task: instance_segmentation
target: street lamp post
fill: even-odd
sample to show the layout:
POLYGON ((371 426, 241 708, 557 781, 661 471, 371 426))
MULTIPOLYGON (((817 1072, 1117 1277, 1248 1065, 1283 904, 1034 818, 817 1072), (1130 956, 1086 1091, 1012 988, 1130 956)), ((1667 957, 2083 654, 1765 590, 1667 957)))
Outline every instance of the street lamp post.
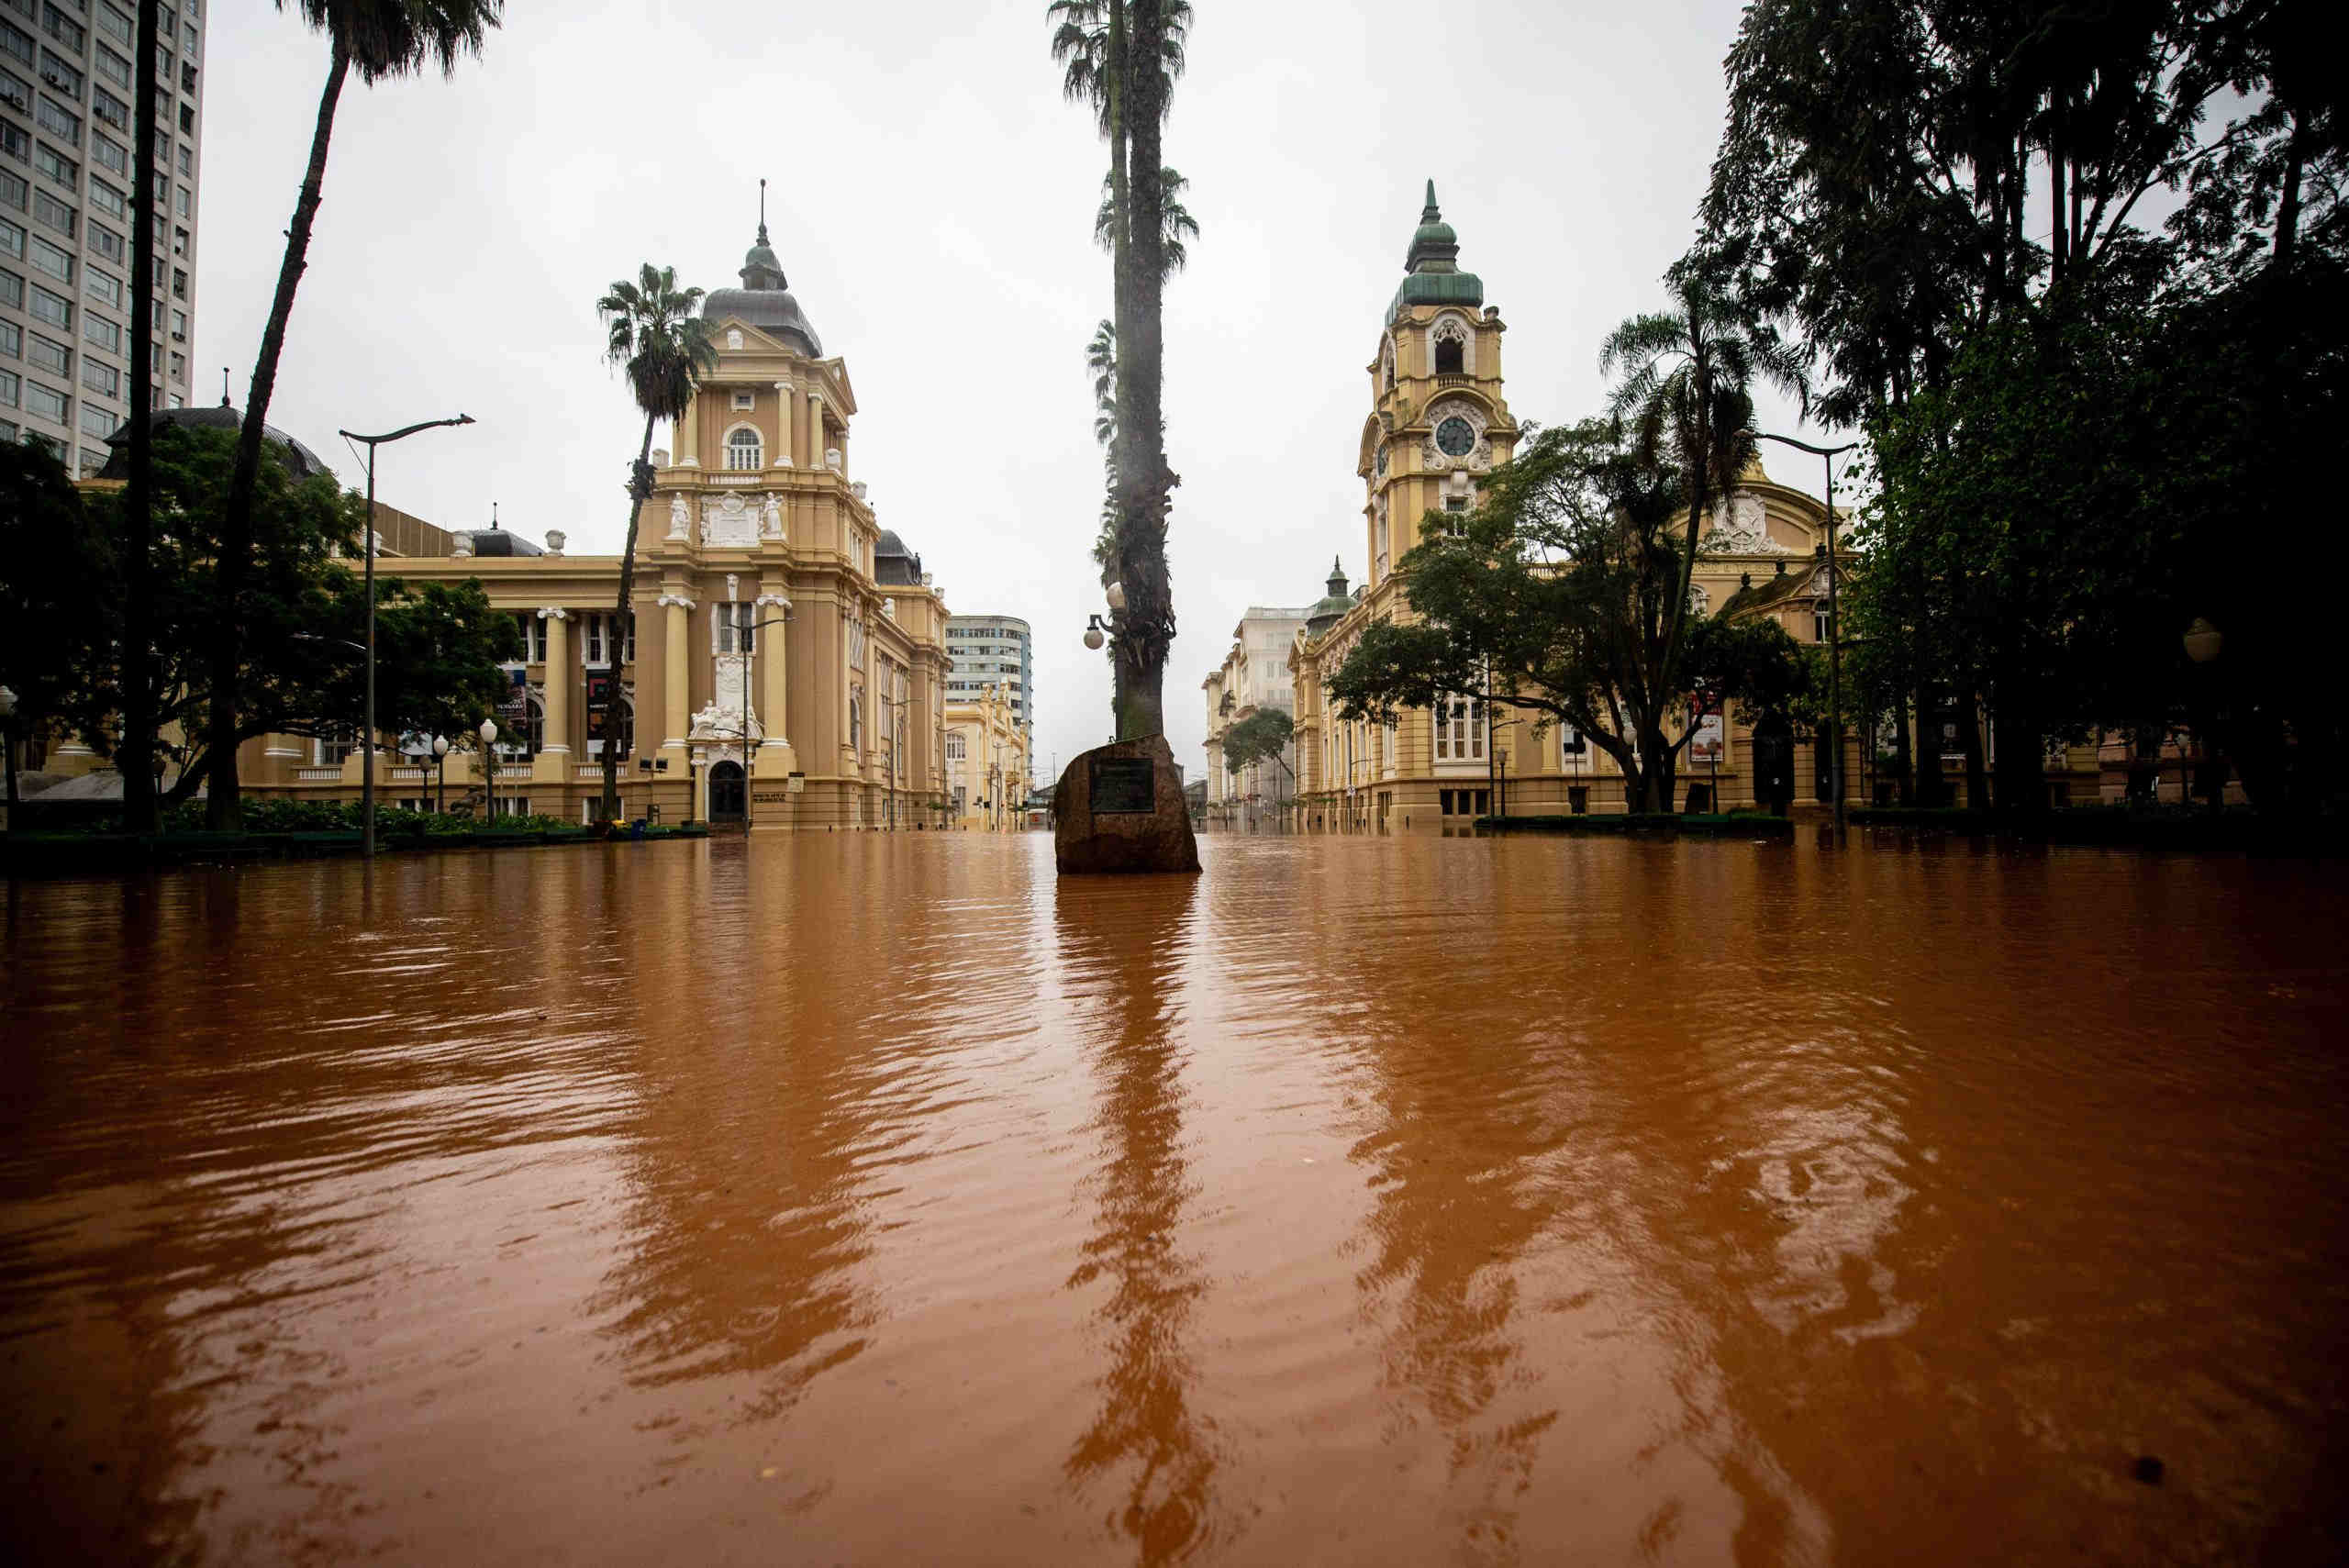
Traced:
POLYGON ((737 643, 740 655, 740 712, 741 720, 739 735, 742 751, 740 762, 743 774, 742 834, 747 842, 751 829, 752 802, 751 778, 752 751, 748 726, 751 710, 749 692, 755 632, 765 628, 788 624, 791 617, 787 615, 753 621, 743 628, 737 643))
POLYGON ((1838 613, 1839 565, 1837 555, 1832 464, 1833 457, 1854 449, 1860 443, 1853 442, 1832 447, 1820 447, 1788 437, 1757 431, 1748 431, 1755 439, 1774 441, 1821 457, 1825 473, 1825 502, 1828 584, 1828 621, 1831 669, 1831 768, 1834 817, 1839 829, 1845 826, 1844 734, 1842 722, 1840 672, 1840 620, 1838 613))
POLYGON ((367 518, 362 544, 367 616, 365 654, 365 710, 362 734, 362 859, 373 859, 375 842, 374 794, 375 656, 375 474, 377 448, 429 428, 472 424, 471 417, 461 413, 452 418, 422 421, 388 433, 371 436, 342 430, 337 432, 349 440, 362 443, 367 447, 367 518))
POLYGON ((495 814, 496 761, 495 750, 498 728, 494 719, 485 717, 478 728, 477 733, 482 745, 483 773, 484 783, 484 807, 487 819, 494 824, 495 814))
POLYGON ((445 768, 450 744, 445 737, 436 735, 430 744, 436 765, 437 780, 436 815, 445 814, 445 768))

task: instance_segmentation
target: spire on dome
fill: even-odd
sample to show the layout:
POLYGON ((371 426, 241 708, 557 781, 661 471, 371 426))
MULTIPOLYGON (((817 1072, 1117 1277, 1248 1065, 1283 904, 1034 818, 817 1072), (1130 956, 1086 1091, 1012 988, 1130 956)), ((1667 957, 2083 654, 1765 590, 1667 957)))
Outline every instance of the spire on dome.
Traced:
POLYGON ((738 274, 745 290, 785 290, 788 284, 777 257, 771 247, 765 212, 766 182, 763 177, 760 182, 759 221, 755 244, 746 254, 745 262, 738 274))
POLYGON ((1482 280, 1459 269, 1456 261, 1460 248, 1454 229, 1443 221, 1431 177, 1426 182, 1424 208, 1406 257, 1406 276, 1388 309, 1389 319, 1408 305, 1439 305, 1482 306, 1482 280))
POLYGON ((759 183, 760 191, 759 201, 759 220, 757 233, 757 243, 762 246, 770 245, 766 218, 765 206, 767 181, 763 177, 759 183))
POLYGON ((1421 221, 1425 223, 1441 222, 1441 214, 1431 176, 1426 183, 1426 193, 1421 221))

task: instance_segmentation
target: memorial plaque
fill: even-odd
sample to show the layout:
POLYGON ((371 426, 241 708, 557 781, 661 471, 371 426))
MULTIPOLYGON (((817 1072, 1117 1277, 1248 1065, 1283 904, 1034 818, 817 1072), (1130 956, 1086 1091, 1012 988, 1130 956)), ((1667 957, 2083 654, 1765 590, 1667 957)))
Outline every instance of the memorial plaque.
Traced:
POLYGON ((1095 816, 1151 814, 1155 811, 1155 769, 1149 757, 1095 757, 1089 762, 1088 789, 1091 811, 1095 816))

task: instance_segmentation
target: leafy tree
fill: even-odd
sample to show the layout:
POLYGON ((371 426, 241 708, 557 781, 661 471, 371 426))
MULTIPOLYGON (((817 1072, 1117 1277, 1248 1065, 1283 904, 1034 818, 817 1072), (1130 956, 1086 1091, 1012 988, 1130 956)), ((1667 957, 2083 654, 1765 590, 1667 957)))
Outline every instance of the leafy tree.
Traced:
POLYGON ((105 617, 105 606, 92 602, 116 583, 115 562, 109 542, 90 516, 63 465, 44 449, 29 443, 0 443, 0 682, 15 691, 17 706, 8 743, 36 731, 65 710, 79 673, 101 651, 91 644, 93 629, 105 617))
POLYGON ((1052 46, 1068 98, 1088 103, 1111 150, 1109 247, 1113 258, 1116 426, 1110 457, 1115 474, 1117 520, 1111 566, 1127 603, 1111 616, 1116 716, 1119 738, 1163 733, 1163 673, 1175 628, 1165 550, 1166 519, 1175 477, 1166 467, 1163 449, 1162 301, 1168 274, 1168 197, 1179 195, 1181 181, 1164 169, 1162 134, 1174 81, 1183 70, 1191 8, 1184 0, 1052 0, 1046 16, 1054 25, 1052 46), (1159 178, 1131 178, 1136 170, 1161 172, 1159 178))
MULTIPOLYGON (((235 603, 221 602, 216 593, 223 515, 236 462, 236 439, 225 432, 169 426, 156 434, 155 684, 149 699, 173 740, 163 750, 180 771, 163 798, 167 806, 190 797, 220 764, 206 717, 212 710, 210 639, 219 619, 232 616, 241 623, 238 722, 229 747, 267 733, 347 738, 363 716, 364 663, 351 645, 363 640, 367 606, 362 579, 338 559, 355 552, 365 519, 364 498, 340 490, 329 474, 296 479, 271 448, 259 474, 251 519, 256 567, 235 603)), ((378 713, 394 729, 460 732, 487 711, 505 688, 499 663, 519 649, 513 617, 492 608, 477 583, 430 586, 413 595, 398 579, 378 579, 378 713)), ((95 596, 104 619, 70 670, 61 716, 103 755, 117 751, 127 670, 111 652, 122 636, 119 585, 108 583, 95 596)), ((117 504, 102 497, 88 504, 104 514, 117 504)))
POLYGON ((1281 708, 1264 706, 1225 728, 1221 751, 1226 770, 1234 773, 1264 762, 1275 762, 1293 779, 1295 775, 1285 756, 1293 736, 1293 722, 1289 714, 1281 708))
POLYGON ((1670 811, 1678 756, 1695 732, 1680 725, 1689 691, 1700 684, 1732 701, 1797 690, 1800 678, 1771 663, 1767 632, 1720 628, 1688 614, 1683 531, 1688 480, 1655 443, 1634 437, 1614 418, 1541 430, 1486 481, 1479 506, 1467 514, 1430 514, 1419 542, 1398 564, 1415 621, 1373 621, 1328 684, 1341 718, 1388 723, 1401 708, 1431 708, 1452 697, 1500 701, 1574 727, 1615 762, 1642 811, 1670 811))
MULTIPOLYGON (((718 355, 696 308, 705 295, 701 288, 678 289, 674 271, 645 262, 636 281, 616 280, 596 305, 607 329, 607 362, 622 370, 645 422, 638 458, 632 462, 628 488, 630 503, 616 607, 616 624, 624 628, 630 623, 635 558, 642 507, 652 493, 653 473, 649 459, 657 421, 679 421, 691 405, 698 377, 716 367, 718 355)), ((603 811, 607 821, 618 821, 618 745, 603 746, 603 811)), ((769 244, 763 213, 757 236, 761 247, 769 244)))
MULTIPOLYGON (((306 172, 288 228, 281 268, 246 401, 233 475, 220 522, 217 595, 222 603, 238 603, 256 565, 264 573, 274 569, 253 559, 260 542, 255 517, 263 464, 263 432, 285 336, 322 195, 329 142, 341 90, 353 70, 366 85, 414 73, 430 63, 451 76, 462 57, 480 55, 487 30, 501 25, 504 0, 293 0, 306 25, 327 35, 329 44, 328 72, 321 93, 306 172)), ((249 728, 240 713, 243 625, 233 617, 221 617, 212 628, 205 749, 214 760, 206 823, 216 831, 238 828, 240 809, 233 738, 249 728)))

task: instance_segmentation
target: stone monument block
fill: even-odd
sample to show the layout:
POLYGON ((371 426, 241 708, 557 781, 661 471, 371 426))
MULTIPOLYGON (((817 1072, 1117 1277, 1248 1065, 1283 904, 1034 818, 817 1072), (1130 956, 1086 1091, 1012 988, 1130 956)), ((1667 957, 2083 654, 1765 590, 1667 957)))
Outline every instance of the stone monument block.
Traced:
POLYGON ((1056 864, 1061 874, 1200 872, 1197 846, 1171 750, 1163 735, 1115 743, 1079 754, 1062 773, 1053 794, 1056 864))

